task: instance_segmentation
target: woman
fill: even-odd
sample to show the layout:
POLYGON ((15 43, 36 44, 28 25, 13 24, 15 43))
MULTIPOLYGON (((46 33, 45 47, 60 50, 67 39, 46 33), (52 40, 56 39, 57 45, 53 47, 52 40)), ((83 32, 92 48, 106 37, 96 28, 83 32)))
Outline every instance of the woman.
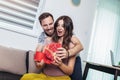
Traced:
MULTIPOLYGON (((69 76, 70 75, 72 74, 74 68, 75 60, 76 56, 73 56, 69 58, 65 59, 62 60, 61 58, 56 56, 58 54, 54 54, 54 60, 51 64, 47 64, 43 61, 45 60, 40 61, 36 61, 36 66, 43 69, 42 73, 38 74, 33 73, 27 74, 26 74, 20 79, 23 80, 71 80, 69 76)), ((56 21, 54 27, 55 25, 54 30, 55 28, 54 32, 54 36, 53 34, 52 38, 49 38, 45 41, 48 42, 54 42, 62 44, 62 48, 63 47, 68 50, 69 49, 73 48, 74 46, 74 42, 71 41, 74 39, 75 39, 73 33, 73 23, 70 17, 66 16, 60 16, 56 21)), ((44 52, 44 48, 45 50, 48 46, 45 45, 43 49, 44 52)))

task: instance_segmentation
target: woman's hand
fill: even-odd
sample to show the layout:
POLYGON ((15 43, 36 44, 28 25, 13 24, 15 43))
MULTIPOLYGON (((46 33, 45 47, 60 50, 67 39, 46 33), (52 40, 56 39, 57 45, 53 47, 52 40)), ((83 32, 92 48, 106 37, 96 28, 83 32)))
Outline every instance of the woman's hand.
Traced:
POLYGON ((43 60, 41 61, 35 61, 37 69, 38 68, 42 68, 45 64, 43 60))
POLYGON ((52 63, 53 65, 60 66, 62 65, 62 59, 60 57, 56 56, 55 55, 54 60, 52 63))

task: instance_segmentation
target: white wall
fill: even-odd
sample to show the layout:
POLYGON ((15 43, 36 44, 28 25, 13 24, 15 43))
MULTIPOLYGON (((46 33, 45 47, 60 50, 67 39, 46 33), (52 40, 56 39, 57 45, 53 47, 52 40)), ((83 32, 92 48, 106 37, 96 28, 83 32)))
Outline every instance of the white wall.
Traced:
POLYGON ((24 35, 17 33, 6 30, 0 28, 0 45, 7 46, 7 47, 11 47, 19 49, 28 50, 34 50, 36 45, 37 45, 37 38, 32 37, 25 35, 24 35))
MULTIPOLYGON (((45 0, 45 2, 44 6, 42 10, 42 12, 47 11, 45 12, 49 12, 53 14, 56 21, 56 18, 62 15, 66 15, 70 16, 73 20, 74 24, 74 31, 76 35, 77 36, 78 36, 84 47, 84 49, 81 53, 81 56, 82 60, 85 60, 87 55, 90 39, 91 32, 94 16, 95 12, 96 2, 98 0, 81 0, 81 2, 79 6, 75 6, 72 4, 72 0, 45 0)), ((0 44, 6 46, 12 47, 20 49, 31 50, 35 50, 36 44, 37 46, 37 38, 21 34, 13 32, 6 30, 0 29, 0 44)), ((36 26, 39 27, 39 23, 38 22, 36 26)), ((43 29, 40 29, 40 33, 42 30, 43 29)))

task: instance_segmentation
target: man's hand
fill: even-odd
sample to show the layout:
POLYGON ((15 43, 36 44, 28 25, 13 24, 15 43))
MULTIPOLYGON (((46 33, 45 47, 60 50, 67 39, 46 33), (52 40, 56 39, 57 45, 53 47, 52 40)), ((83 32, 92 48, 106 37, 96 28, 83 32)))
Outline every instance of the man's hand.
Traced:
POLYGON ((62 48, 57 48, 56 55, 57 56, 62 59, 68 58, 69 56, 68 55, 68 51, 64 48, 60 47, 62 48))

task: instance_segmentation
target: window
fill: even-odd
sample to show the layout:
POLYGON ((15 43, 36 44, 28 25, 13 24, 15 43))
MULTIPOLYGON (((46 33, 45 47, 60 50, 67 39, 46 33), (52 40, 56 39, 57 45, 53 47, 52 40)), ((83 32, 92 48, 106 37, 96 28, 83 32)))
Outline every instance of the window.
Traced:
POLYGON ((42 7, 38 4, 43 3, 43 0, 0 0, 0 28, 8 30, 13 31, 24 34, 28 35, 35 36, 34 29, 35 23, 37 16, 38 8, 41 9, 40 7, 42 7))
MULTIPOLYGON (((92 34, 90 45, 88 53, 88 61, 90 61, 103 64, 112 66, 111 62, 110 51, 111 49, 115 54, 115 63, 119 63, 117 62, 120 61, 120 35, 119 37, 120 31, 120 22, 119 24, 120 20, 120 0, 98 0, 96 11, 95 17, 92 34)), ((88 80, 97 80, 99 76, 99 80, 113 80, 113 76, 109 74, 103 73, 97 71, 93 71, 93 70, 89 73, 88 80), (92 76, 93 75, 95 76, 92 76)), ((116 80, 120 80, 120 78, 118 79, 116 80)))

